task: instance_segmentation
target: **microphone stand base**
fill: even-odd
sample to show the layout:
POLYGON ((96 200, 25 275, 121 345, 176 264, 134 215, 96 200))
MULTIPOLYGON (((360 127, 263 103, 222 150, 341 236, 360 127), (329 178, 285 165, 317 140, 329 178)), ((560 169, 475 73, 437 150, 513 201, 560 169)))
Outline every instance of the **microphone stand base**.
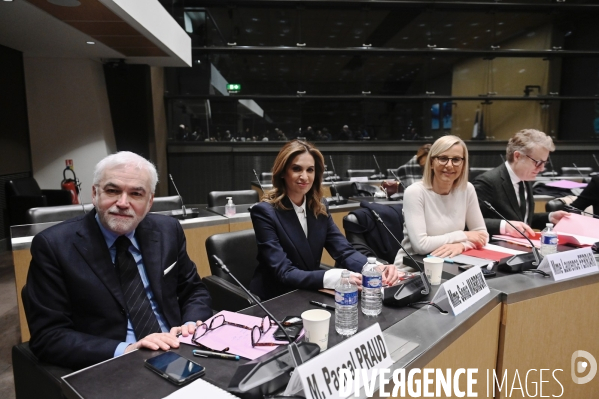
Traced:
POLYGON ((505 258, 500 261, 498 265, 498 270, 505 272, 512 273, 517 273, 533 269, 536 269, 538 265, 535 265, 535 258, 534 253, 530 253, 522 254, 513 256, 509 258, 505 258))
MULTIPOLYGON (((274 394, 284 388, 290 380, 291 373, 294 369, 294 361, 290 356, 289 349, 286 345, 281 347, 257 359, 239 366, 231 380, 227 389, 230 392, 245 399, 261 399, 266 395, 274 394)), ((320 353, 320 347, 314 343, 302 342, 296 344, 296 348, 301 356, 302 361, 305 362, 316 356, 320 353)))

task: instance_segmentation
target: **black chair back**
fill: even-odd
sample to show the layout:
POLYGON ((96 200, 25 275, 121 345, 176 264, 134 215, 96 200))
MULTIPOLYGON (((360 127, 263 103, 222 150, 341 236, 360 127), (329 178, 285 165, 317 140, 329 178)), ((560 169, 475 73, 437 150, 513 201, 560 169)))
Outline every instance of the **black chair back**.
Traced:
POLYGON ((182 203, 181 198, 177 195, 173 195, 175 196, 154 197, 153 204, 149 212, 160 212, 181 209, 182 207, 182 203))
POLYGON ((213 254, 220 258, 238 280, 248 289, 258 263, 257 259, 258 251, 254 229, 212 235, 207 239, 205 244, 212 275, 217 276, 228 281, 237 286, 233 279, 228 274, 224 273, 213 258, 213 254))
POLYGON ((259 183, 266 184, 271 184, 272 182, 272 173, 270 172, 262 172, 260 176, 261 182, 259 183))
POLYGON ((59 206, 37 207, 29 209, 26 216, 27 220, 27 224, 32 224, 52 222, 58 222, 70 219, 71 218, 82 215, 89 212, 94 208, 92 203, 88 204, 80 205, 65 205, 59 206))
POLYGON ((469 182, 473 182, 476 178, 478 176, 484 173, 493 169, 494 168, 486 167, 473 167, 469 168, 469 179, 468 177, 469 182))
POLYGON ((546 203, 545 208, 546 212, 552 212, 561 210, 565 210, 566 203, 559 199, 552 199, 546 203))
POLYGON ((577 167, 579 168, 571 167, 561 167, 562 175, 563 176, 587 176, 594 171, 592 167, 577 167))
POLYGON ((342 196, 347 199, 347 198, 359 196, 355 185, 351 182, 343 181, 345 182, 336 182, 333 186, 332 184, 330 188, 332 196, 336 196, 338 191, 340 196, 342 196))
POLYGON ((346 173, 347 173, 347 177, 369 177, 372 175, 378 173, 373 169, 348 169, 346 173))
POLYGON ((12 179, 8 180, 5 185, 7 197, 14 196, 42 196, 42 191, 39 186, 36 180, 32 177, 24 177, 26 178, 12 179))
POLYGON ((386 225, 400 242, 403 240, 403 204, 384 205, 362 201, 361 208, 351 212, 343 218, 343 226, 348 240, 356 250, 368 257, 373 256, 386 261, 392 265, 400 247, 386 229, 379 222, 375 220, 370 210, 373 209, 379 214, 386 225))
POLYGON ((257 191, 253 190, 239 190, 235 191, 215 191, 209 192, 208 197, 208 207, 224 206, 227 202, 226 197, 233 197, 233 203, 237 205, 240 204, 253 204, 259 201, 259 195, 257 191))

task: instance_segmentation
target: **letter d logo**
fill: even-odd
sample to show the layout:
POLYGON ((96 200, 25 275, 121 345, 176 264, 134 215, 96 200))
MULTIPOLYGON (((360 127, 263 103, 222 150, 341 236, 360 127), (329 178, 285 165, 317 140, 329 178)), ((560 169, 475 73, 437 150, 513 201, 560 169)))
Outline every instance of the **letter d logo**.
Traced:
POLYGON ((571 359, 571 376, 574 383, 579 384, 585 384, 592 380, 595 376, 597 372, 597 363, 595 358, 590 353, 583 350, 578 350, 573 353, 571 359), (587 375, 583 377, 577 377, 576 373, 583 373, 587 370, 589 365, 591 366, 587 375), (576 362, 577 358, 583 358, 587 361, 580 361, 576 362))

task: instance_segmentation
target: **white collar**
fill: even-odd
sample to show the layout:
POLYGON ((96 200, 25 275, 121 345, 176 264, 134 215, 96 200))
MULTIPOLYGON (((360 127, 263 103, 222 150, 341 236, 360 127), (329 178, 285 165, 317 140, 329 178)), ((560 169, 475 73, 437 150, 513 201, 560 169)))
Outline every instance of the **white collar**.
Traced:
POLYGON ((522 181, 516 174, 511 167, 511 166, 507 160, 505 163, 505 164, 511 180, 512 184, 515 185, 519 184, 520 181, 522 181))
POLYGON ((296 213, 301 214, 303 213, 305 217, 307 217, 306 208, 306 198, 304 195, 304 199, 302 205, 298 206, 292 201, 290 200, 294 209, 296 213))

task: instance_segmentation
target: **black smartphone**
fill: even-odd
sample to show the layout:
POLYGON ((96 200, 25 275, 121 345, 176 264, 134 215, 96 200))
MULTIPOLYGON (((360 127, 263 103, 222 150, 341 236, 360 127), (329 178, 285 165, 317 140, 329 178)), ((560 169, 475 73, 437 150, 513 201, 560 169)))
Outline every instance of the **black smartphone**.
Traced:
MULTIPOLYGON (((285 330, 291 339, 295 340, 303 327, 303 323, 301 317, 295 316, 288 316, 283 319, 282 323, 285 329, 285 330)), ((287 340, 285 333, 278 327, 273 336, 276 340, 287 340)))
POLYGON ((152 358, 145 360, 145 366, 159 375, 176 385, 180 386, 192 381, 204 375, 205 373, 205 367, 195 362, 185 358, 176 353, 168 351, 152 358))

